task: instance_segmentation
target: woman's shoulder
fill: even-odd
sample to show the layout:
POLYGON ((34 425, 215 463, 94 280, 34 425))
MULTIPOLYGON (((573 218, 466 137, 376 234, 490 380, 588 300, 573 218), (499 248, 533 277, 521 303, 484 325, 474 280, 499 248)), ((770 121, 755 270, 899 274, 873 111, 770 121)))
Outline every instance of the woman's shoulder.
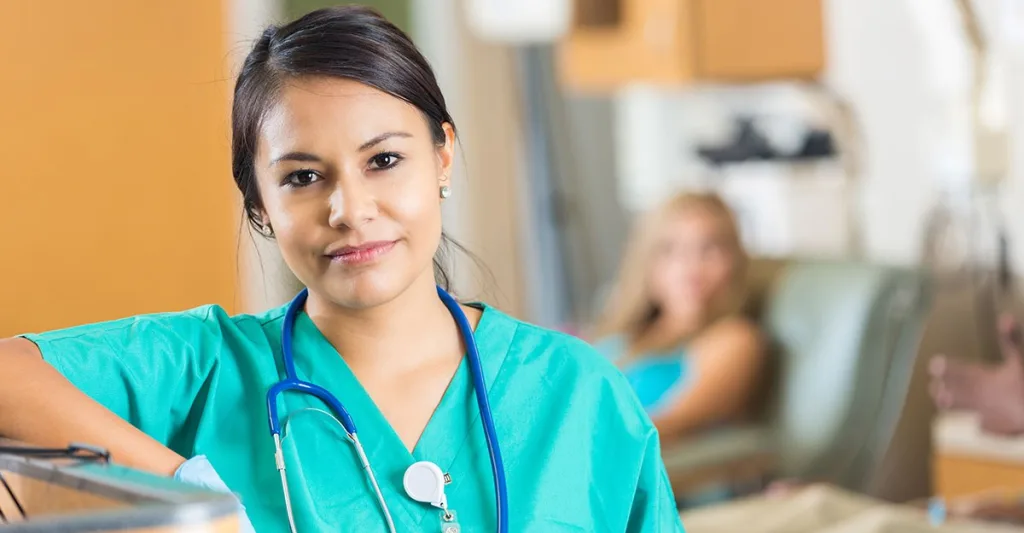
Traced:
POLYGON ((710 348, 716 351, 723 349, 753 353, 759 353, 763 351, 767 343, 766 337, 762 329, 756 322, 741 316, 729 316, 721 319, 712 324, 698 337, 693 340, 693 348, 698 351, 710 348))
POLYGON ((219 304, 208 304, 179 312, 165 313, 136 317, 136 320, 153 321, 157 323, 176 324, 186 332, 195 335, 212 338, 230 345, 240 342, 251 344, 264 345, 272 339, 278 340, 281 332, 281 324, 286 313, 286 306, 274 307, 260 312, 240 313, 233 313, 219 304))
POLYGON ((493 314, 490 318, 500 320, 515 331, 509 344, 508 356, 514 361, 516 375, 522 379, 535 379, 545 384, 546 390, 561 391, 572 391, 574 398, 590 398, 585 402, 574 402, 574 406, 603 411, 597 419, 605 421, 617 419, 624 420, 636 433, 644 434, 653 427, 625 377, 612 361, 586 340, 567 333, 539 326, 507 315, 489 307, 486 312, 493 314))
POLYGON ((503 328, 512 332, 509 353, 527 362, 540 359, 555 360, 560 363, 569 364, 574 371, 603 373, 616 370, 599 352, 596 347, 585 340, 570 333, 540 326, 511 316, 493 307, 487 306, 485 311, 492 323, 503 322, 503 328))
POLYGON ((77 325, 73 325, 47 331, 21 334, 21 336, 37 342, 53 342, 69 339, 129 337, 140 340, 147 338, 170 337, 186 340, 206 336, 243 336, 262 335, 266 326, 274 323, 284 315, 284 308, 274 308, 261 313, 232 313, 220 304, 207 304, 175 311, 144 313, 77 325))

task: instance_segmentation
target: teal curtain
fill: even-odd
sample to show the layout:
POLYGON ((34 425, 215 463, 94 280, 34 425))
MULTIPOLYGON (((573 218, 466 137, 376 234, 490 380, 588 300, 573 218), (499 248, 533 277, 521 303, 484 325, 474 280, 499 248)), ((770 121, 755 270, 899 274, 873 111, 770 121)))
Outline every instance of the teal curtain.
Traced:
POLYGON ((390 21, 408 34, 411 30, 411 8, 409 0, 365 0, 357 2, 352 2, 320 0, 284 0, 285 15, 290 19, 297 18, 311 11, 321 8, 339 5, 354 4, 365 5, 377 9, 390 21))

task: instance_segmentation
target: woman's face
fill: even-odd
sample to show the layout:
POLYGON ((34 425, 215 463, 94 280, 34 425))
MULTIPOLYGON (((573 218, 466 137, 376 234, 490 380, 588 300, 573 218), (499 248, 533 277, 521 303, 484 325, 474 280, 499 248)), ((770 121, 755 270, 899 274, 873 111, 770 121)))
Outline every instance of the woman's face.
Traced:
POLYGON ((358 82, 336 78, 302 78, 288 81, 262 126, 255 162, 264 220, 270 223, 286 263, 312 293, 342 307, 356 309, 372 307, 390 301, 417 282, 433 283, 432 258, 439 246, 441 231, 440 187, 447 183, 453 157, 454 131, 445 123, 446 143, 441 148, 434 143, 425 117, 411 104, 358 82))
POLYGON ((714 299, 727 290, 732 282, 736 259, 729 243, 727 230, 717 217, 701 209, 692 209, 672 215, 659 229, 649 273, 649 289, 651 298, 666 314, 690 316, 704 312, 714 299))

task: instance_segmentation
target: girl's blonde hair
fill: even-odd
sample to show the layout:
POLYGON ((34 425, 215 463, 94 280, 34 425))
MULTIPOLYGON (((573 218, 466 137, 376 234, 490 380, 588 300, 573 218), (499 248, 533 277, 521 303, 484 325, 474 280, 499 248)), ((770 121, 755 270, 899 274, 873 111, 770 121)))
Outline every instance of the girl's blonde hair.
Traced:
POLYGON ((613 287, 595 329, 595 339, 620 334, 632 339, 640 336, 656 319, 658 311, 647 290, 647 278, 660 229, 673 216, 692 211, 702 212, 716 219, 722 230, 723 245, 727 247, 733 259, 733 275, 727 291, 713 303, 704 325, 740 310, 744 302, 746 273, 748 261, 733 212, 717 194, 708 193, 685 192, 677 194, 643 217, 630 236, 616 282, 613 287))

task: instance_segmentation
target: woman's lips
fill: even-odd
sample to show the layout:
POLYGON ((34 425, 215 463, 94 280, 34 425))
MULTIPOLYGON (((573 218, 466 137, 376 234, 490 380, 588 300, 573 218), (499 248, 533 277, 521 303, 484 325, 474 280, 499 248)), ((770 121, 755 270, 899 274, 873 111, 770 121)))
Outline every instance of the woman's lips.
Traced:
POLYGON ((376 241, 364 243, 356 246, 345 246, 327 255, 332 261, 351 266, 372 263, 387 253, 393 248, 397 241, 376 241))

